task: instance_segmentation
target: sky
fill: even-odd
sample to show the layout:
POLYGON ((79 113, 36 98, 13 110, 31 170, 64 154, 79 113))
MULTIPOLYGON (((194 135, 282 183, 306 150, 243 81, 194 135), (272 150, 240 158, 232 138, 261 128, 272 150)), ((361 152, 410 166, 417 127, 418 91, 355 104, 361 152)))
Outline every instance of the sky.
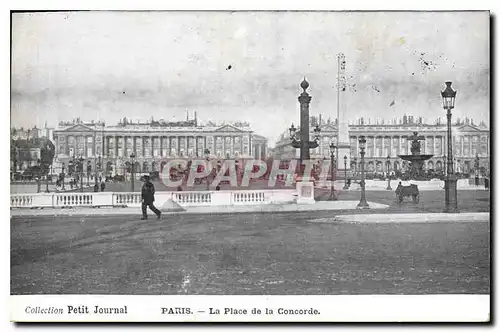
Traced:
POLYGON ((78 116, 84 121, 103 120, 108 124, 115 124, 123 117, 144 121, 151 118, 177 121, 186 118, 186 111, 197 112, 199 121, 248 121, 256 133, 266 136, 272 146, 280 134, 299 120, 299 105, 300 83, 305 76, 310 84, 308 91, 312 97, 309 114, 336 118, 337 53, 344 52, 347 61, 346 72, 348 88, 346 93, 347 119, 352 121, 361 116, 390 119, 408 114, 433 120, 444 115, 440 93, 446 81, 452 81, 457 93, 454 117, 472 117, 478 122, 482 120, 489 124, 490 100, 489 17, 488 12, 63 12, 45 13, 14 13, 12 22, 11 125, 16 127, 48 124, 53 127, 60 121, 68 121, 78 116))

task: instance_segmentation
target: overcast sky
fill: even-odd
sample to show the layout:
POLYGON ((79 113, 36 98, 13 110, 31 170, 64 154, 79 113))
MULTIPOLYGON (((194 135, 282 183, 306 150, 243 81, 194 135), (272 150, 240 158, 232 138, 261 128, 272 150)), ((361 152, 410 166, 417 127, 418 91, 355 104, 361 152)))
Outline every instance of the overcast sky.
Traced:
POLYGON ((470 116, 489 123, 489 16, 486 12, 446 13, 413 13, 259 12, 74 12, 70 13, 32 13, 14 14, 12 24, 12 99, 11 120, 13 126, 42 126, 46 120, 51 127, 61 120, 70 120, 77 116, 86 121, 101 119, 112 125, 125 116, 134 119, 186 119, 186 110, 197 111, 199 121, 248 120, 256 132, 270 138, 270 143, 293 122, 298 124, 300 83, 304 75, 310 83, 311 115, 336 116, 336 92, 337 54, 342 51, 346 55, 348 84, 347 103, 349 119, 354 120, 357 116, 393 118, 405 113, 432 119, 444 115, 439 92, 444 86, 444 81, 451 80, 458 92, 454 116, 470 116), (394 99, 396 106, 388 107, 394 99))

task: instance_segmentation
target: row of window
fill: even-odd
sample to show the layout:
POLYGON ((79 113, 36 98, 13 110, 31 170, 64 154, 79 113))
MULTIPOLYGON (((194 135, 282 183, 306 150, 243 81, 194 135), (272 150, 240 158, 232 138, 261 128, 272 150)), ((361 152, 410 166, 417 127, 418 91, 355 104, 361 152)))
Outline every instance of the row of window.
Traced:
MULTIPOLYGON (((151 155, 151 148, 144 148, 144 154, 142 154, 142 150, 135 151, 136 157, 159 157, 164 156, 195 157, 204 157, 206 152, 202 149, 195 150, 193 149, 186 149, 188 150, 181 149, 178 151, 174 149, 167 150, 153 149, 153 155, 151 155)), ((130 156, 134 150, 130 149, 125 150, 125 156, 123 149, 119 148, 117 154, 115 154, 115 149, 108 149, 108 153, 107 156, 112 157, 121 157, 130 156)), ((234 150, 233 153, 229 150, 226 150, 224 155, 223 150, 216 150, 215 155, 219 157, 227 156, 234 157, 239 157, 241 153, 239 150, 234 150)), ((244 149, 242 154, 247 154, 249 149, 244 149)))

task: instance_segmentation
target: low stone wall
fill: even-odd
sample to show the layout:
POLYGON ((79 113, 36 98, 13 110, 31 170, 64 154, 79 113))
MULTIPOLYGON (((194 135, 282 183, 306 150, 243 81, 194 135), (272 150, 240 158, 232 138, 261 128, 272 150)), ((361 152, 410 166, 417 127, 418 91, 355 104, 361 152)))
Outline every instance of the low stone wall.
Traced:
MULTIPOLYGON (((183 207, 196 206, 223 206, 246 205, 277 204, 291 203, 295 201, 297 191, 294 189, 281 189, 277 190, 265 190, 209 191, 204 192, 198 191, 170 192, 164 191, 155 193, 155 205, 160 206, 171 200, 183 207)), ((141 193, 129 192, 118 193, 110 192, 93 192, 89 193, 45 193, 23 194, 12 194, 10 204, 11 208, 59 208, 80 207, 84 206, 89 207, 137 207, 141 205, 141 193)))

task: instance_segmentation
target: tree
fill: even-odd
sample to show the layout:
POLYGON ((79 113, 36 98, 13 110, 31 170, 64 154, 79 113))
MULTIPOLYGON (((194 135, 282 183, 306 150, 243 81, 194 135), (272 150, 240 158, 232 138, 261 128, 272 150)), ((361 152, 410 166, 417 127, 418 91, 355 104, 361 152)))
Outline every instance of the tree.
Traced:
POLYGON ((11 139, 10 152, 10 157, 13 164, 13 171, 16 171, 18 162, 18 156, 17 145, 16 141, 12 140, 11 139))

